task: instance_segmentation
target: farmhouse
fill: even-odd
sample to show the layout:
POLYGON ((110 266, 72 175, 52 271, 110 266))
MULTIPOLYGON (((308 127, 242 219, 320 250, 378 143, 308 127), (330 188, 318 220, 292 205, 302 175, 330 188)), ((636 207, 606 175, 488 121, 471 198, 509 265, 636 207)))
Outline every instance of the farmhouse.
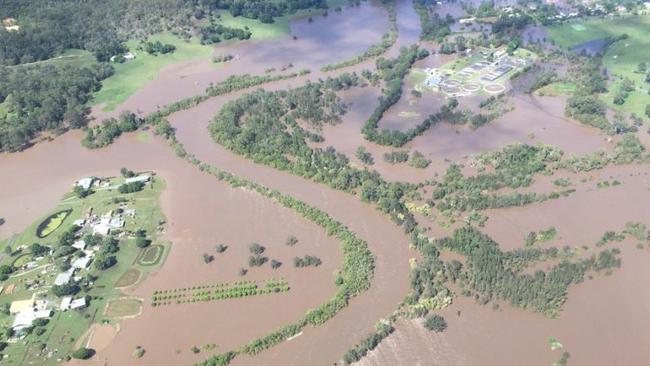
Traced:
POLYGON ((59 273, 56 277, 54 282, 54 286, 55 285, 59 286, 67 284, 71 281, 72 277, 74 274, 75 268, 71 268, 65 272, 59 273))
POLYGON ((87 245, 85 241, 82 239, 77 241, 76 241, 72 244, 72 248, 73 247, 79 250, 83 250, 85 249, 87 245))
POLYGON ((83 269, 87 268, 92 260, 91 256, 86 255, 86 256, 75 259, 71 264, 72 267, 75 268, 79 269, 83 269))
POLYGON ((88 190, 92 185, 95 179, 94 177, 85 177, 87 178, 83 178, 76 182, 75 185, 80 187, 84 189, 84 190, 88 190))
POLYGON ((60 307, 60 308, 63 312, 64 311, 72 309, 81 309, 86 307, 87 306, 87 302, 85 298, 81 298, 74 300, 73 300, 71 296, 67 296, 63 298, 62 299, 60 307))
POLYGON ((31 299, 27 300, 15 301, 10 306, 10 314, 17 314, 12 325, 12 329, 17 332, 29 327, 32 326, 33 321, 37 319, 50 317, 52 313, 47 300, 35 300, 31 299))
POLYGON ((32 308, 34 304, 34 300, 32 299, 28 299, 26 300, 21 300, 13 301, 10 305, 10 314, 16 314, 28 309, 32 308))

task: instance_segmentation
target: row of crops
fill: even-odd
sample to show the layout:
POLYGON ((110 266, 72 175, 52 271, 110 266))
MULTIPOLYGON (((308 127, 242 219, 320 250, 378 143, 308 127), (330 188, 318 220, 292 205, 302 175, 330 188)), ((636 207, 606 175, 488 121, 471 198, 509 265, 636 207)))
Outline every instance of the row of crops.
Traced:
POLYGON ((287 281, 283 279, 270 279, 262 282, 254 281, 238 281, 231 284, 227 283, 221 283, 188 287, 154 291, 151 304, 155 307, 167 305, 214 301, 228 299, 284 292, 289 291, 290 287, 287 281))

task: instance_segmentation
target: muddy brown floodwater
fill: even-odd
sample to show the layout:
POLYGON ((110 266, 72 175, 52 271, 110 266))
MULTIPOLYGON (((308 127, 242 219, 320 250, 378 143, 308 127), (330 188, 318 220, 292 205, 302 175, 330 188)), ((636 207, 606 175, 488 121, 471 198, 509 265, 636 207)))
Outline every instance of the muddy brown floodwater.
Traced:
POLYGON ((126 365, 133 361, 132 351, 137 344, 145 348, 147 364, 184 365, 205 358, 207 354, 195 355, 188 350, 192 347, 213 343, 219 346, 217 350, 231 349, 284 325, 302 318, 307 310, 324 302, 336 293, 332 274, 340 265, 342 258, 337 241, 327 236, 321 228, 274 202, 249 191, 233 188, 198 170, 176 156, 164 141, 154 138, 145 144, 129 134, 108 148, 90 152, 79 144, 79 134, 70 133, 52 142, 40 144, 25 152, 1 157, 0 164, 2 213, 7 221, 0 234, 3 238, 20 230, 57 204, 59 197, 70 190, 72 182, 87 175, 115 175, 123 165, 136 170, 155 170, 169 185, 162 195, 162 208, 168 219, 166 238, 173 243, 171 252, 161 270, 151 275, 134 290, 126 290, 127 294, 144 299, 144 311, 140 317, 123 320, 117 336, 107 345, 105 340, 97 345, 98 353, 90 364, 126 365), (268 266, 248 270, 245 280, 260 280, 283 277, 290 283, 291 291, 284 293, 231 300, 153 308, 149 305, 153 291, 196 285, 237 281, 239 267, 247 267, 248 245, 256 241, 267 247, 266 256, 285 263, 279 270, 273 270, 268 266), (324 264, 316 268, 296 269, 291 264, 293 256, 316 255, 324 264), (295 235, 300 242, 292 248, 284 244, 288 235, 295 235), (216 260, 210 264, 203 264, 202 253, 216 254, 216 260), (224 254, 217 255, 214 248, 222 242, 230 246, 224 254))
POLYGON ((236 57, 235 61, 226 63, 219 67, 215 66, 210 59, 180 63, 164 68, 155 79, 136 92, 113 112, 101 112, 96 107, 92 114, 99 120, 115 115, 124 110, 138 111, 144 113, 150 113, 163 106, 178 100, 203 93, 210 84, 225 80, 228 76, 245 74, 262 75, 268 69, 274 68, 279 71, 290 64, 294 66, 285 72, 296 72, 302 69, 309 69, 317 77, 321 76, 320 69, 324 65, 351 59, 363 53, 369 46, 379 43, 383 34, 387 31, 389 26, 386 9, 377 1, 364 1, 358 6, 346 6, 342 12, 329 11, 327 16, 313 16, 311 22, 306 18, 293 19, 290 23, 290 35, 277 39, 262 41, 253 40, 240 42, 225 43, 215 47, 214 54, 231 54, 236 57))
POLYGON ((192 109, 177 113, 168 119, 177 130, 177 137, 189 152, 196 155, 199 159, 302 200, 329 213, 367 241, 376 259, 375 277, 369 290, 351 301, 349 306, 344 309, 335 317, 320 327, 306 329, 304 334, 295 339, 277 346, 251 359, 243 358, 235 360, 235 364, 267 364, 290 365, 321 364, 331 363, 339 359, 346 350, 372 330, 375 322, 395 310, 408 291, 408 258, 414 254, 408 250, 408 237, 384 215, 372 207, 347 194, 284 172, 256 164, 233 153, 216 144, 207 133, 208 122, 219 109, 223 102, 222 98, 214 98, 192 109))
MULTIPOLYGON (((436 334, 426 330, 418 320, 399 322, 394 333, 364 360, 361 365, 442 365, 446 366, 469 365, 549 365, 560 357, 563 350, 570 353, 569 365, 650 365, 650 353, 645 351, 650 340, 650 292, 646 283, 650 275, 650 250, 636 248, 636 240, 628 239, 615 246, 621 249, 622 267, 608 276, 597 276, 570 288, 567 302, 558 318, 551 319, 502 304, 501 310, 493 311, 491 307, 478 305, 474 300, 458 296, 449 308, 441 312, 449 324, 445 333, 436 334), (547 340, 550 336, 557 338, 565 347, 562 351, 551 351, 547 340)), ((598 172, 580 175, 590 180, 579 183, 575 175, 567 174, 579 187, 577 192, 568 197, 531 206, 488 211, 489 219, 483 231, 492 236, 506 251, 523 247, 525 234, 555 226, 559 237, 550 244, 554 246, 591 247, 587 253, 596 252, 594 245, 607 230, 621 231, 627 222, 640 222, 650 225, 650 206, 641 202, 648 202, 648 188, 650 184, 650 169, 646 164, 606 168, 598 172), (618 179, 622 185, 607 188, 595 188, 598 181, 618 179)))

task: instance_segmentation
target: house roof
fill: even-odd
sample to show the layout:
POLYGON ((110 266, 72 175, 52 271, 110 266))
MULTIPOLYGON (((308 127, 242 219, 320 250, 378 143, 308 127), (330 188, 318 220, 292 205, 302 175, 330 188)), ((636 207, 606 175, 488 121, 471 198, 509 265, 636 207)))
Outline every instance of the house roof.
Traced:
POLYGON ((32 308, 32 307, 34 303, 33 299, 26 299, 28 300, 23 300, 13 301, 10 306, 10 313, 13 314, 19 313, 24 310, 32 308))
POLYGON ((76 268, 70 268, 68 271, 60 273, 56 276, 54 283, 56 285, 63 285, 69 283, 74 273, 75 269, 76 268))
POLYGON ((151 176, 147 174, 143 175, 140 175, 135 177, 127 178, 125 179, 125 183, 140 182, 146 182, 150 180, 151 178, 151 176))

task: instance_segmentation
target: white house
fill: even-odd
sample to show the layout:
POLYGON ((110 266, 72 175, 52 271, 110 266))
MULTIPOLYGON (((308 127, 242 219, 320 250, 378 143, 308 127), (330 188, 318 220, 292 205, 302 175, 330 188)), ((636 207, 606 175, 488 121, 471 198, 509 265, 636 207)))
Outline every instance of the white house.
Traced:
POLYGON ((73 274, 74 274, 75 268, 70 268, 68 271, 64 272, 58 274, 55 279, 54 284, 59 286, 64 285, 69 283, 72 278, 73 274))
POLYGON ((86 269, 89 265, 92 260, 92 257, 88 256, 83 256, 85 257, 80 257, 74 260, 71 264, 73 268, 82 269, 86 269))
POLYGON ((82 239, 77 241, 76 241, 72 244, 72 248, 73 247, 79 250, 83 250, 85 249, 87 245, 85 241, 82 239))
POLYGON ((79 186, 82 188, 86 190, 90 188, 95 179, 94 177, 85 177, 87 178, 83 178, 76 182, 75 186, 79 186))
POLYGON ((72 301, 72 296, 66 296, 61 299, 60 309, 63 311, 68 310, 72 301))
POLYGON ((49 318, 53 311, 49 309, 41 310, 27 309, 17 314, 12 325, 12 329, 15 331, 19 331, 28 327, 32 326, 34 320, 44 318, 49 318))
POLYGON ((70 304, 70 309, 79 309, 84 308, 88 305, 87 304, 85 297, 83 298, 77 299, 72 301, 70 304))

